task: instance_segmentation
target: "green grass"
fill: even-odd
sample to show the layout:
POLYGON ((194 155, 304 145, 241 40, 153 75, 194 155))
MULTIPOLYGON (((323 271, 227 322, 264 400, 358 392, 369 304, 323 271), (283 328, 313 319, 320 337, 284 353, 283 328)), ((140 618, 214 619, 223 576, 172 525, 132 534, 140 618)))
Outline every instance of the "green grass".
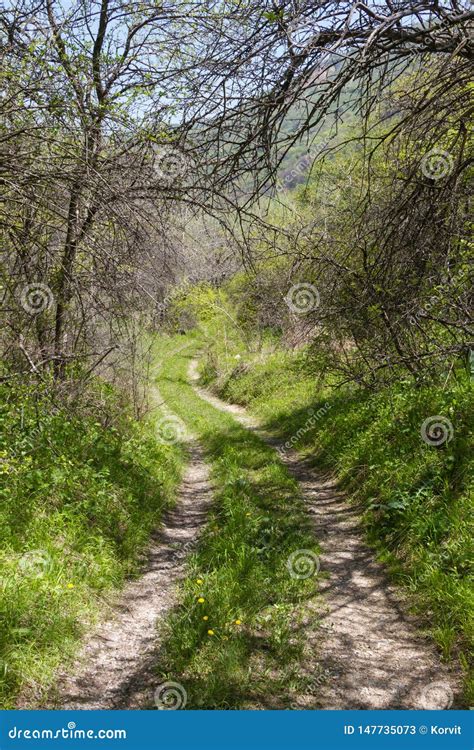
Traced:
POLYGON ((230 402, 243 404, 260 417, 265 427, 290 441, 298 449, 312 456, 317 467, 334 471, 353 498, 365 508, 364 520, 370 542, 387 563, 397 582, 403 585, 415 610, 446 656, 459 659, 467 675, 466 701, 472 706, 474 697, 469 658, 473 651, 473 520, 474 458, 472 450, 474 417, 473 386, 462 372, 443 385, 419 388, 405 381, 373 394, 353 386, 337 389, 322 385, 308 351, 291 352, 275 351, 264 356, 248 353, 237 335, 227 336, 225 343, 217 336, 208 346, 207 356, 201 367, 203 381, 230 402), (442 415, 451 421, 454 430, 453 438, 440 447, 428 446, 421 438, 420 429, 424 420, 431 415, 442 415), (308 407, 314 410, 315 419, 308 423, 308 407))
POLYGON ((316 594, 317 579, 312 576, 304 580, 291 578, 287 566, 288 556, 296 550, 309 549, 316 555, 318 548, 295 480, 291 478, 275 452, 250 431, 241 426, 229 415, 219 411, 198 397, 187 381, 187 371, 192 354, 200 344, 190 336, 185 341, 190 345, 183 350, 183 337, 157 339, 156 352, 162 364, 158 381, 160 391, 171 410, 180 416, 203 445, 211 468, 215 497, 209 520, 197 550, 191 557, 180 605, 168 624, 163 659, 159 666, 160 678, 181 682, 188 693, 188 708, 216 709, 287 706, 305 680, 299 665, 303 655, 303 640, 299 628, 303 605, 316 594))
POLYGON ((37 699, 52 681, 57 667, 66 665, 76 651, 81 638, 94 619, 103 613, 105 602, 137 568, 137 554, 146 545, 150 532, 159 522, 163 510, 172 503, 180 476, 183 455, 179 447, 159 444, 152 423, 137 423, 109 386, 102 385, 100 399, 97 393, 86 403, 67 410, 56 407, 46 389, 33 388, 12 381, 0 387, 0 650, 0 707, 12 708, 20 690, 37 699))

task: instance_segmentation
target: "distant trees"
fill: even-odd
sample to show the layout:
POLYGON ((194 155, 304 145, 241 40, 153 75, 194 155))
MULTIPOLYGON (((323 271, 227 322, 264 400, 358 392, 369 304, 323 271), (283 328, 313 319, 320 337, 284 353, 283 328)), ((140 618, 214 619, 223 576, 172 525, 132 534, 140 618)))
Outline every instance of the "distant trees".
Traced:
POLYGON ((192 197, 199 169, 185 148, 180 108, 189 95, 187 78, 193 63, 193 52, 187 41, 196 21, 186 17, 187 4, 159 7, 155 3, 133 4, 115 0, 69 4, 66 9, 54 0, 39 1, 17 0, 3 14, 0 34, 2 63, 1 140, 2 151, 0 225, 2 232, 2 306, 5 322, 1 337, 4 358, 39 375, 52 368, 56 379, 63 379, 67 365, 73 363, 87 376, 106 359, 119 361, 135 350, 133 318, 157 305, 173 277, 173 260, 178 239, 175 229, 179 221, 178 204, 200 202, 192 197))
POLYGON ((269 212, 274 223, 281 228, 272 235, 263 232, 253 241, 257 278, 249 277, 235 296, 236 305, 243 296, 242 316, 247 320, 250 303, 255 323, 281 332, 288 344, 311 343, 318 364, 338 374, 341 380, 355 380, 370 387, 391 379, 408 376, 420 380, 448 370, 474 347, 474 322, 472 212, 473 141, 469 128, 471 105, 469 82, 459 77, 457 86, 452 85, 452 70, 438 68, 436 85, 431 74, 407 74, 381 102, 372 122, 340 130, 339 139, 346 147, 330 150, 319 159, 305 187, 301 185, 284 214, 274 201, 269 212), (413 106, 421 111, 416 120, 407 118, 413 106))
MULTIPOLYGON (((0 18, 1 92, 0 106, 2 274, 3 327, 0 337, 5 362, 40 376, 51 371, 58 383, 72 367, 86 377, 106 362, 125 363, 128 352, 136 352, 136 322, 165 298, 168 286, 181 272, 189 243, 182 240, 195 215, 209 215, 218 236, 205 241, 213 260, 203 263, 193 255, 191 263, 206 267, 211 277, 220 279, 231 266, 223 239, 226 229, 236 238, 248 267, 254 263, 255 241, 263 228, 270 253, 282 238, 255 203, 276 183, 279 164, 288 149, 306 135, 311 139, 327 115, 331 123, 356 102, 364 118, 366 155, 383 147, 392 167, 378 206, 371 192, 373 165, 360 177, 365 193, 357 207, 351 197, 351 231, 360 255, 358 262, 373 288, 365 303, 378 304, 376 290, 406 266, 402 249, 407 246, 416 266, 410 294, 419 288, 419 274, 429 267, 444 268, 465 252, 465 227, 460 218, 468 156, 466 87, 474 50, 468 33, 474 12, 460 2, 404 2, 392 0, 367 4, 352 1, 224 2, 201 0, 160 5, 150 1, 90 0, 61 5, 55 0, 12 0, 0 18), (419 159, 440 144, 452 167, 446 179, 419 177, 419 159), (405 71, 403 93, 393 95, 393 82, 405 71), (382 116, 391 126, 377 130, 375 124, 382 116), (213 259, 221 256, 226 258, 224 272, 213 259), (382 97, 390 110, 378 109, 382 97), (377 262, 380 270, 367 272, 377 262)), ((335 289, 342 279, 341 241, 333 233, 333 248, 324 250, 326 267, 332 266, 335 289)), ((297 243, 295 267, 304 268, 317 252, 309 248, 307 231, 304 247, 297 243)), ((399 313, 416 319, 410 330, 413 338, 422 318, 417 301, 399 313)), ((383 300, 383 314, 390 319, 393 301, 383 300)), ((343 213, 332 221, 338 233, 343 213)), ((183 274, 202 279, 202 270, 183 274)), ((392 341, 401 341, 391 326, 392 341)), ((381 164, 374 156, 365 164, 381 164)))
MULTIPOLYGON (((448 368, 474 345, 472 274, 472 218, 469 213, 472 184, 473 143, 468 137, 469 87, 461 80, 455 96, 443 97, 430 81, 423 119, 387 138, 369 158, 361 151, 327 161, 303 200, 306 204, 306 214, 315 210, 324 221, 325 233, 318 232, 313 219, 304 241, 296 244, 295 256, 299 258, 298 276, 308 274, 320 291, 320 306, 309 314, 318 335, 324 337, 330 333, 332 366, 348 377, 370 384, 407 373, 418 379, 448 368), (329 192, 331 199, 321 212, 318 195, 329 192)), ((411 106, 411 98, 396 97, 398 109, 411 106)), ((388 132, 394 125, 388 121, 384 127, 388 132)), ((443 76, 440 70, 440 89, 443 76)))
MULTIPOLYGON (((222 182, 247 171, 254 176, 254 190, 249 192, 249 201, 276 178, 277 167, 290 147, 306 137, 309 144, 328 116, 337 123, 344 114, 356 108, 368 119, 382 96, 401 75, 416 68, 430 71, 435 61, 450 66, 453 86, 458 75, 465 79, 472 70, 474 47, 472 36, 474 11, 468 0, 378 0, 368 3, 351 0, 252 0, 244 3, 209 3, 215 15, 208 29, 214 40, 212 56, 201 60, 202 86, 197 88, 194 106, 187 114, 189 123, 199 123, 199 139, 212 141, 215 152, 215 168, 222 182)), ((406 110, 406 118, 416 117, 416 113, 406 110)))
MULTIPOLYGON (((269 222, 273 221, 279 230, 252 231, 252 254, 259 273, 248 296, 256 306, 256 318, 284 331, 290 341, 314 339, 316 348, 325 352, 327 366, 348 378, 370 385, 406 374, 418 379, 450 366, 474 346, 472 280, 472 223, 469 215, 473 166, 471 85, 474 53, 471 35, 474 13, 469 3, 447 2, 308 2, 282 4, 256 8, 252 41, 260 64, 250 74, 256 96, 243 98, 228 119, 240 128, 240 153, 244 153, 245 121, 252 124, 256 150, 259 135, 264 139, 255 157, 260 189, 275 183, 278 165, 290 147, 304 136, 313 154, 321 131, 325 140, 314 160, 308 190, 302 192, 299 220, 293 206, 285 217, 271 204, 269 222), (288 291, 294 289, 295 300, 288 305, 288 291), (350 112, 350 129, 342 121, 350 112)), ((274 193, 279 202, 285 197, 278 189, 274 193)))

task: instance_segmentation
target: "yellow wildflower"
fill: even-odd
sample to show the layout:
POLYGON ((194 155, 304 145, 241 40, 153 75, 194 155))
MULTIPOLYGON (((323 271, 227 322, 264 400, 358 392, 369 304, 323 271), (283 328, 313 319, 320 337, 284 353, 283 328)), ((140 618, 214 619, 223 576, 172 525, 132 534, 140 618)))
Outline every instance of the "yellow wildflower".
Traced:
POLYGON ((211 629, 210 628, 207 632, 209 636, 213 636, 214 635, 214 631, 211 629))
POLYGON ((199 603, 204 603, 205 601, 206 600, 202 597, 199 597, 198 600, 199 603))

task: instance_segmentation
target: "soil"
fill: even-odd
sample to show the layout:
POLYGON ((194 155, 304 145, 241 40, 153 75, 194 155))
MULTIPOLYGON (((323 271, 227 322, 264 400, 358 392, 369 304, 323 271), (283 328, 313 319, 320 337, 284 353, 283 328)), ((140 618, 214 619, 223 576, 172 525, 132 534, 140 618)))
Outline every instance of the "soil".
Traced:
POLYGON ((284 449, 282 441, 260 428, 257 420, 249 416, 241 406, 229 404, 197 386, 197 360, 190 363, 189 376, 198 395, 213 406, 231 414, 244 426, 255 431, 266 443, 279 450, 279 455, 292 475, 299 483, 321 547, 319 585, 322 602, 317 623, 313 617, 307 618, 305 638, 317 655, 318 674, 325 677, 318 680, 314 698, 310 707, 306 696, 300 698, 301 708, 316 707, 323 709, 445 709, 459 707, 461 677, 455 668, 442 662, 433 642, 422 633, 416 620, 410 615, 400 590, 392 585, 382 565, 375 560, 373 551, 365 543, 358 512, 339 489, 333 477, 324 475, 312 466, 309 458, 302 458, 296 451, 284 449))

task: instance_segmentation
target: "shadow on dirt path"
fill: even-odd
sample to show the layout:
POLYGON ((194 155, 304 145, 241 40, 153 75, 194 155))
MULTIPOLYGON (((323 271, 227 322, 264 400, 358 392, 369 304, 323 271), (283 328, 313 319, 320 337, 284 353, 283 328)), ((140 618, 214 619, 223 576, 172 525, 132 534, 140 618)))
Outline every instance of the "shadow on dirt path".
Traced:
POLYGON ((197 360, 190 362, 189 376, 198 395, 216 408, 230 413, 244 426, 255 431, 263 440, 279 451, 280 458, 300 485, 322 549, 320 587, 323 604, 319 622, 307 628, 306 637, 314 648, 316 661, 325 679, 318 683, 316 693, 318 707, 324 709, 444 709, 457 707, 461 678, 455 668, 442 663, 433 643, 418 630, 414 618, 409 616, 400 591, 391 584, 381 565, 374 560, 373 553, 365 543, 357 512, 338 489, 333 478, 319 473, 294 451, 283 449, 283 442, 260 428, 258 422, 240 406, 228 404, 197 385, 197 360))
POLYGON ((66 674, 60 675, 53 694, 49 698, 47 707, 67 709, 128 709, 153 708, 153 695, 159 681, 153 670, 159 645, 157 628, 176 603, 176 585, 183 576, 186 558, 193 547, 205 522, 212 497, 208 468, 200 445, 187 434, 189 458, 176 505, 165 514, 162 525, 153 538, 144 560, 140 577, 128 583, 111 609, 109 616, 85 644, 74 668, 66 674))

